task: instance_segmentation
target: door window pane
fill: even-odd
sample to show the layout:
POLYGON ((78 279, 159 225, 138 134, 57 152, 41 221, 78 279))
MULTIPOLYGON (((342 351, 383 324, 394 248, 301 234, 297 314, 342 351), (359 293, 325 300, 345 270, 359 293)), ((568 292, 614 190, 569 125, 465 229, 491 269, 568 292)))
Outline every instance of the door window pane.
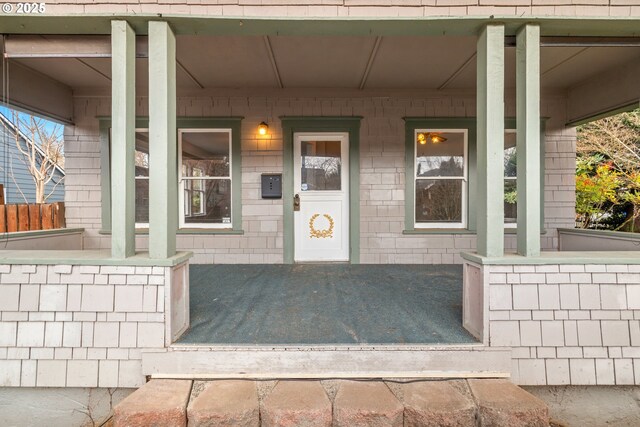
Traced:
POLYGON ((462 220, 462 204, 463 184, 463 180, 441 179, 422 179, 416 181, 416 207, 415 218, 417 223, 424 222, 455 223, 460 223, 462 220))
POLYGON ((226 131, 222 132, 203 131, 203 132, 185 131, 181 133, 182 145, 182 160, 184 176, 191 177, 230 177, 230 132, 226 131))
POLYGON ((465 136, 464 132, 438 132, 425 130, 417 132, 416 145, 416 176, 421 177, 454 176, 460 177, 464 176, 465 136))
POLYGON ((301 141, 301 191, 314 191, 341 190, 341 141, 301 141))
POLYGON ((184 220, 186 224, 194 223, 217 224, 231 224, 231 179, 191 179, 185 181, 185 188, 184 192, 185 204, 184 220))

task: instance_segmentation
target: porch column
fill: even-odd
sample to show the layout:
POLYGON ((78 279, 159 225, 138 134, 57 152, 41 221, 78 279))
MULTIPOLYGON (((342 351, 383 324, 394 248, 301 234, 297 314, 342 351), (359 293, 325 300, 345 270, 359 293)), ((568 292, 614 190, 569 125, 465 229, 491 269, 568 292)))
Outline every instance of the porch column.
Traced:
POLYGON ((517 253, 524 256, 535 256, 540 254, 540 212, 541 208, 540 145, 540 29, 538 25, 528 24, 520 29, 517 34, 516 61, 517 88, 516 93, 517 117, 517 253))
POLYGON ((480 34, 477 45, 477 177, 478 181, 477 212, 477 251, 479 255, 491 257, 504 255, 504 166, 503 161, 504 137, 504 26, 500 24, 491 24, 484 27, 480 34))
POLYGON ((135 167, 134 163, 135 145, 135 33, 126 21, 112 21, 112 32, 111 36, 112 50, 112 120, 111 169, 111 207, 112 211, 111 240, 111 252, 113 258, 125 258, 135 254, 135 167))
POLYGON ((149 184, 150 189, 149 202, 150 207, 149 218, 149 253, 151 258, 161 259, 173 256, 176 252, 176 237, 178 218, 177 153, 176 132, 176 43, 174 34, 167 22, 151 21, 149 25, 149 128, 150 145, 149 184))

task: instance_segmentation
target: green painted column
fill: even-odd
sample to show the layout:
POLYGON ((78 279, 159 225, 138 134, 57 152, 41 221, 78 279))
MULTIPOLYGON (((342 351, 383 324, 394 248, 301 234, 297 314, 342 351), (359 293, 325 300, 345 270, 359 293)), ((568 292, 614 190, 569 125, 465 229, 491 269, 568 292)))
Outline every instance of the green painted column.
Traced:
POLYGON ((517 151, 517 213, 518 217, 517 226, 517 250, 520 255, 527 256, 536 256, 540 254, 541 165, 540 152, 540 31, 539 25, 527 24, 520 29, 517 34, 516 61, 517 151))
POLYGON ((504 255, 504 167, 503 161, 504 139, 504 25, 492 24, 484 27, 479 36, 477 44, 477 182, 477 253, 483 256, 495 257, 504 255))
POLYGON ((117 20, 111 22, 112 32, 111 36, 112 50, 112 110, 111 149, 111 209, 112 216, 111 234, 112 257, 121 259, 126 258, 135 254, 135 168, 134 160, 135 150, 135 33, 126 21, 117 20))
POLYGON ((177 143, 176 138, 176 47, 175 36, 167 22, 151 21, 149 27, 149 132, 150 143, 149 174, 150 193, 149 198, 149 253, 151 258, 162 259, 173 256, 176 252, 176 236, 178 225, 177 143))

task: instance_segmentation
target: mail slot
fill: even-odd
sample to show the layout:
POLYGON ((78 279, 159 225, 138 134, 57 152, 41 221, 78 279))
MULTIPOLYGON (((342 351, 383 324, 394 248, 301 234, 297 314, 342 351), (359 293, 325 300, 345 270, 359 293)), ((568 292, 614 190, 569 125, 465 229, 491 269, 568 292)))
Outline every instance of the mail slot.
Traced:
POLYGON ((264 199, 278 199, 282 198, 282 174, 261 174, 261 197, 264 199))

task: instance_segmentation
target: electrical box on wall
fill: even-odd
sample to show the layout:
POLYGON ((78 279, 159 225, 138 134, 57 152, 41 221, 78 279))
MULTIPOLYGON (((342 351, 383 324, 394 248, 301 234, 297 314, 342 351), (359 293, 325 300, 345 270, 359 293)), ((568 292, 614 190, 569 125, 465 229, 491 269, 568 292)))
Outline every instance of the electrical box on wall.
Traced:
POLYGON ((282 198, 282 174, 261 174, 261 197, 264 199, 278 199, 282 198))

